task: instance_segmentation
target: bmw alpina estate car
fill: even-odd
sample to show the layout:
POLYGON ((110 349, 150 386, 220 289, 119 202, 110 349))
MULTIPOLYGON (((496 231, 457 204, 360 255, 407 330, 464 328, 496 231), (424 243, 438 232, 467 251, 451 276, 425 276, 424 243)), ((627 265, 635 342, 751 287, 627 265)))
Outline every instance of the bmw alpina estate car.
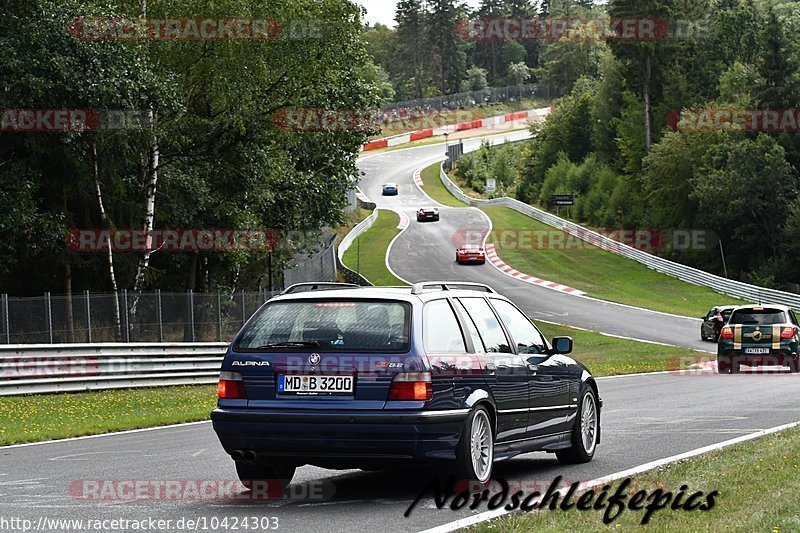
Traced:
POLYGON ((457 282, 428 282, 404 288, 371 287, 365 288, 332 284, 301 284, 268 301, 238 333, 225 356, 220 377, 218 408, 212 412, 213 427, 245 486, 251 487, 254 480, 275 480, 288 485, 297 467, 308 464, 328 468, 384 469, 405 462, 436 464, 454 470, 460 479, 489 482, 494 462, 532 451, 553 452, 562 463, 590 462, 600 439, 601 402, 596 381, 584 365, 567 356, 573 349, 572 338, 562 337, 549 342, 513 303, 485 285, 457 282))

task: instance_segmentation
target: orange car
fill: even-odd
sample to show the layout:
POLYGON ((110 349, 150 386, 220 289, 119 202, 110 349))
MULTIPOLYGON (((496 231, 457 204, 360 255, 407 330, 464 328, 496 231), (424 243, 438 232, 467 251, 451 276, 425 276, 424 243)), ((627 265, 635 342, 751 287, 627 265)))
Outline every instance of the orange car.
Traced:
POLYGON ((456 250, 456 262, 459 264, 474 263, 485 264, 486 258, 485 250, 480 246, 473 244, 465 244, 456 250))

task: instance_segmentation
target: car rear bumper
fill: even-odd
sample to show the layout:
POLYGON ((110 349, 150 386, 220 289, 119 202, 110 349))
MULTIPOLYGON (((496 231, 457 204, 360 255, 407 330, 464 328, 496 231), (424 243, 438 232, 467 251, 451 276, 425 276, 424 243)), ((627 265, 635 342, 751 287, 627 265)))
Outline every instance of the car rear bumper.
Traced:
POLYGON ((452 459, 469 410, 435 411, 329 411, 238 409, 217 409, 211 413, 213 426, 226 452, 230 453, 236 450, 252 450, 262 456, 295 457, 301 462, 315 463, 315 459, 365 459, 431 460, 452 459))
POLYGON ((769 354, 746 354, 741 350, 727 350, 723 353, 718 355, 718 359, 722 358, 724 362, 736 363, 751 366, 790 366, 794 367, 799 356, 786 350, 771 350, 769 354))
POLYGON ((467 262, 474 262, 481 263, 486 261, 486 260, 485 256, 460 256, 457 258, 458 262, 466 263, 467 262))

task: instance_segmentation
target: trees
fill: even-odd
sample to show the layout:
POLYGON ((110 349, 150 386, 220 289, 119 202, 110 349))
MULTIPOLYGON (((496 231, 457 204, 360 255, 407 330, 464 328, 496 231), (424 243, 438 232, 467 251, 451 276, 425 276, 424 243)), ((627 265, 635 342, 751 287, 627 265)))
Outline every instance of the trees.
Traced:
POLYGON ((465 13, 455 0, 430 0, 429 31, 427 35, 427 42, 431 54, 433 78, 437 87, 442 94, 450 94, 459 92, 461 82, 467 69, 466 62, 466 45, 456 32, 456 23, 465 13))
POLYGON ((421 0, 399 0, 396 9, 395 20, 397 24, 395 56, 397 61, 397 72, 402 78, 413 81, 413 94, 407 96, 413 99, 423 98, 429 77, 429 57, 421 43, 425 42, 428 32, 428 14, 421 0))
MULTIPOLYGON (((149 197, 153 197, 155 228, 218 228, 312 232, 340 222, 347 192, 354 179, 357 150, 368 134, 363 131, 297 131, 275 127, 275 112, 288 108, 369 109, 379 104, 380 71, 370 73, 357 7, 341 0, 268 0, 257 5, 243 0, 148 2, 148 16, 157 18, 201 11, 210 17, 275 18, 286 20, 324 21, 324 35, 288 35, 265 41, 158 41, 146 45, 112 40, 94 41, 73 39, 65 29, 77 17, 138 17, 138 5, 114 11, 104 3, 72 0, 17 0, 0 23, 0 32, 5 36, 0 65, 5 75, 0 94, 6 108, 92 109, 155 112, 155 125, 73 133, 0 132, 0 194, 15 207, 0 215, 5 240, 0 292, 36 295, 48 290, 62 292, 68 280, 77 288, 111 289, 106 254, 80 254, 69 250, 64 240, 68 229, 109 227, 140 229, 149 197), (158 171, 157 191, 151 196, 146 194, 153 168, 158 171), (100 213, 96 184, 101 192, 105 217, 100 213), (157 140, 159 159, 148 156, 157 140)), ((143 273, 142 286, 176 290, 259 289, 269 262, 266 253, 163 253, 156 250, 143 273)), ((114 254, 115 275, 120 288, 133 286, 140 254, 114 254)))

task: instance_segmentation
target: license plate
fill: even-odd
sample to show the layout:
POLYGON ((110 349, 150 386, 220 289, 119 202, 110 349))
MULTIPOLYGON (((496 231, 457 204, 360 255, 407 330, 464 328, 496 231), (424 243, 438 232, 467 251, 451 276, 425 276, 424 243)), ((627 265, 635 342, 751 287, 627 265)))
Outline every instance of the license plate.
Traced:
POLYGON ((278 375, 278 392, 285 394, 352 394, 354 390, 354 376, 331 376, 309 375, 278 375))
POLYGON ((745 354, 768 354, 770 353, 770 349, 768 348, 745 348, 744 351, 745 354))

